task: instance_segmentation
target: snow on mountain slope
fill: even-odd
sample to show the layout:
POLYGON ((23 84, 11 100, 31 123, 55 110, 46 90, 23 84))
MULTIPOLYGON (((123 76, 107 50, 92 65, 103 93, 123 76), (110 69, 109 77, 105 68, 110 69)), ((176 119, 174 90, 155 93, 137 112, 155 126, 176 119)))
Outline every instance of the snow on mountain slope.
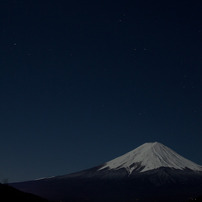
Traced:
POLYGON ((125 154, 106 163, 98 170, 102 170, 106 168, 111 169, 120 170, 118 169, 125 168, 128 172, 130 175, 135 169, 140 168, 140 172, 143 172, 155 169, 162 167, 166 167, 183 170, 187 168, 192 170, 195 171, 202 171, 202 166, 198 165, 191 161, 181 156, 169 148, 162 144, 157 142, 153 142, 155 143, 146 143, 140 146, 134 150, 125 154))

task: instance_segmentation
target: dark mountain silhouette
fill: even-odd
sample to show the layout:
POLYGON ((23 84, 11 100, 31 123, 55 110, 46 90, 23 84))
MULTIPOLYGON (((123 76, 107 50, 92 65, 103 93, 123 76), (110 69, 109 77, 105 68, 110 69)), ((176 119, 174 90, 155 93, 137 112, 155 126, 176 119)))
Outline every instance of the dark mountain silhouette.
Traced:
POLYGON ((18 190, 14 188, 4 184, 0 184, 0 193, 1 199, 0 201, 8 202, 12 202, 16 201, 21 202, 48 202, 48 200, 44 199, 43 199, 40 197, 36 196, 32 194, 26 193, 18 190))

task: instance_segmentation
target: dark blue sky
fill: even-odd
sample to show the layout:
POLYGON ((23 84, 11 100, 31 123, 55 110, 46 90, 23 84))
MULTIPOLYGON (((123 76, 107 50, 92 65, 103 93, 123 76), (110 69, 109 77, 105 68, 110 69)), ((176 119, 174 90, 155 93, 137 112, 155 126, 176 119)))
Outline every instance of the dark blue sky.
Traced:
POLYGON ((0 0, 0 155, 0 179, 7 178, 11 181, 20 181, 55 175, 65 174, 95 166, 127 152, 146 142, 158 141, 170 147, 182 155, 197 163, 202 165, 201 102, 202 30, 202 3, 198 1, 161 1, 131 0, 103 1, 29 0, 0 0))

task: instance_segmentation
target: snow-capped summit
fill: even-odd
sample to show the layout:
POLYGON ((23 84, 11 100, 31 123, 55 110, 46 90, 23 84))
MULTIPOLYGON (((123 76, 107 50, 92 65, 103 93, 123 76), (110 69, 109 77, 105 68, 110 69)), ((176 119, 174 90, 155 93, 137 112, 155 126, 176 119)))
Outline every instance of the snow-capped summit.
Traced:
POLYGON ((172 150, 166 146, 162 144, 157 142, 152 142, 154 143, 146 143, 131 151, 106 163, 98 170, 102 170, 106 168, 110 170, 112 169, 114 170, 118 170, 122 168, 125 168, 128 172, 130 175, 134 170, 138 170, 139 172, 143 172, 155 169, 162 167, 166 167, 183 170, 187 168, 194 171, 202 171, 202 166, 198 165, 195 163, 183 157, 172 150))

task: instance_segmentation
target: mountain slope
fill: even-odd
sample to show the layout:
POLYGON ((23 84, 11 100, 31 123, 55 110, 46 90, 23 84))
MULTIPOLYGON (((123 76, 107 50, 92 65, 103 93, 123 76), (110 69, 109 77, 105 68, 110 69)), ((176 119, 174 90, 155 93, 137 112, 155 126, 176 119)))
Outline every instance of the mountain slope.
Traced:
POLYGON ((15 187, 26 192, 33 193, 51 200, 74 201, 85 201, 124 202, 134 201, 137 199, 140 201, 183 201, 202 194, 202 170, 200 166, 186 159, 167 147, 159 143, 155 142, 156 143, 146 143, 134 150, 104 164, 87 170, 71 174, 32 181, 12 184, 15 187))

